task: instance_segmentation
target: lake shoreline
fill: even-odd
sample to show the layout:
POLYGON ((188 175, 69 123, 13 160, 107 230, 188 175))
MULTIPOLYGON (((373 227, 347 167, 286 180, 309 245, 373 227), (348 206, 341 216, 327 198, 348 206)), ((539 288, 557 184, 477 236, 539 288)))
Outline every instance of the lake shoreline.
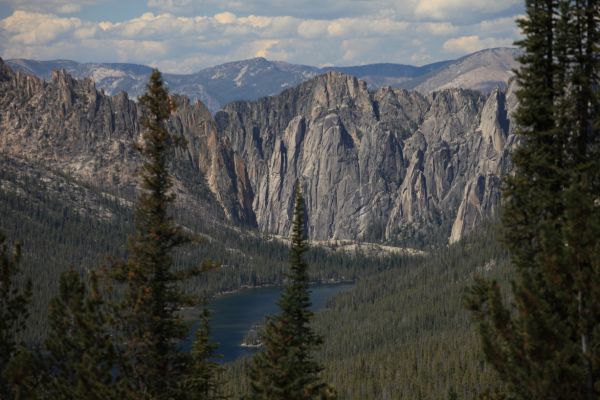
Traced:
MULTIPOLYGON (((218 292, 209 298, 209 300, 213 300, 227 295, 240 293, 244 291, 262 288, 277 287, 284 287, 285 284, 263 284, 261 285, 252 286, 248 285, 243 285, 236 289, 226 291, 218 292)), ((309 286, 327 285, 348 284, 356 284, 356 280, 330 280, 326 281, 315 281, 309 282, 309 286)))
MULTIPOLYGON (((211 296, 206 299, 209 304, 216 300, 232 295, 240 294, 252 290, 270 288, 283 288, 285 285, 273 284, 264 284, 255 286, 243 285, 239 288, 234 290, 219 292, 211 296)), ((202 307, 202 302, 200 302, 196 305, 181 307, 178 311, 185 321, 195 320, 199 314, 202 307)), ((357 280, 330 280, 328 281, 314 281, 309 283, 310 287, 325 285, 334 285, 347 284, 355 285, 357 280)))
MULTIPOLYGON (((247 340, 248 332, 263 323, 267 316, 279 313, 278 303, 283 289, 281 285, 263 285, 259 287, 240 288, 234 292, 214 297, 207 305, 212 314, 210 319, 211 341, 220 344, 217 353, 223 355, 221 362, 228 362, 236 360, 240 357, 253 354, 261 346, 254 346, 260 343, 247 340)), ((338 293, 355 287, 355 281, 325 282, 312 282, 310 287, 311 297, 311 311, 317 312, 326 308, 328 301, 338 293)), ((188 338, 182 345, 183 351, 189 351, 193 342, 195 329, 199 326, 193 309, 186 309, 191 324, 188 338)))

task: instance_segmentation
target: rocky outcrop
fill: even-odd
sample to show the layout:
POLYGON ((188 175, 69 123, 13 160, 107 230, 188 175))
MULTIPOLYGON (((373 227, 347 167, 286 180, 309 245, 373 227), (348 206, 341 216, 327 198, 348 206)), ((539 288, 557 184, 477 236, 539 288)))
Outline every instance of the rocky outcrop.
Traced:
POLYGON ((515 125, 511 123, 511 116, 517 108, 516 81, 510 80, 507 92, 495 90, 488 98, 481 114, 478 132, 482 133, 479 151, 481 157, 476 169, 468 181, 453 225, 449 241, 452 243, 457 241, 486 218, 495 213, 500 202, 501 192, 501 177, 510 172, 510 151, 516 147, 517 139, 514 133, 515 125))
POLYGON ((265 231, 282 235, 289 234, 294 184, 300 180, 304 189, 310 236, 315 239, 369 239, 398 240, 435 226, 439 229, 447 228, 452 241, 468 232, 484 217, 493 213, 499 201, 500 178, 509 167, 509 150, 513 142, 507 96, 503 91, 495 90, 489 96, 461 89, 444 90, 427 96, 399 89, 383 88, 371 93, 365 83, 347 75, 331 72, 276 96, 252 102, 231 103, 215 116, 220 134, 230 138, 232 146, 244 159, 254 194, 252 205, 259 227, 265 231))
POLYGON ((179 152, 177 159, 182 163, 188 162, 203 175, 210 190, 223 209, 227 217, 234 222, 239 222, 255 227, 256 221, 251 205, 253 193, 244 162, 239 155, 234 152, 227 138, 217 134, 216 125, 208 109, 200 102, 191 103, 187 97, 177 96, 177 108, 176 112, 169 122, 170 131, 185 138, 186 148, 179 152))
MULTIPOLYGON (((55 71, 50 81, 46 82, 36 77, 12 71, 0 59, 0 152, 59 171, 96 185, 126 188, 133 188, 137 181, 137 170, 141 162, 133 144, 139 140, 140 130, 138 120, 142 110, 124 93, 108 96, 97 90, 92 79, 75 80, 64 71, 55 71)), ((243 163, 233 151, 226 138, 219 137, 209 112, 201 103, 191 104, 187 99, 177 98, 179 108, 168 123, 172 134, 186 137, 187 147, 176 151, 174 165, 176 176, 174 190, 178 191, 178 200, 187 206, 198 200, 197 190, 205 178, 211 192, 232 222, 255 225, 255 217, 246 200, 252 197, 251 188, 243 163)))
POLYGON ((99 182, 110 182, 132 184, 132 179, 135 175, 136 154, 131 145, 139 130, 136 105, 128 100, 125 94, 110 98, 97 92, 91 80, 76 81, 63 71, 55 71, 50 82, 41 81, 37 78, 19 73, 13 74, 0 85, 0 148, 3 152, 56 167, 64 172, 99 182))

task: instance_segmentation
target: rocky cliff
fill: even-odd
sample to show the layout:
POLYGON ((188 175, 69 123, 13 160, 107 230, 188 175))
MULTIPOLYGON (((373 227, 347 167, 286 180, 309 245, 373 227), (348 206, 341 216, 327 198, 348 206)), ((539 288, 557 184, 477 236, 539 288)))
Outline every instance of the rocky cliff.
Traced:
POLYGON ((515 102, 513 86, 506 92, 495 90, 489 95, 461 89, 451 89, 424 95, 399 89, 382 88, 371 93, 364 82, 336 72, 330 72, 276 96, 252 102, 231 103, 215 116, 219 132, 230 139, 232 147, 244 159, 254 196, 252 206, 259 228, 268 232, 284 235, 289 234, 294 184, 300 181, 304 188, 310 236, 315 239, 357 239, 401 240, 434 231, 446 231, 452 242, 470 230, 483 218, 493 213, 499 201, 501 176, 509 169, 509 151, 514 142, 509 113, 515 102))
MULTIPOLYGON (((95 185, 133 189, 137 181, 136 172, 141 162, 133 144, 139 140, 140 127, 137 121, 142 110, 124 93, 111 97, 97 90, 91 79, 75 80, 63 70, 53 72, 51 80, 46 82, 36 77, 13 71, 0 60, 0 153, 5 157, 14 157, 45 168, 51 168, 95 185)), ((232 222, 255 225, 255 217, 245 199, 252 198, 251 188, 242 162, 229 145, 227 139, 219 137, 209 111, 200 103, 191 104, 187 99, 178 97, 179 106, 169 123, 170 133, 186 137, 187 147, 176 150, 174 166, 176 177, 174 189, 178 192, 178 200, 188 207, 199 201, 197 194, 198 188, 206 183, 225 214, 232 222)))
MULTIPOLYGON (((501 176, 510 168, 509 152, 515 142, 510 114, 516 105, 513 86, 487 94, 461 89, 449 89, 425 95, 400 89, 382 88, 371 92, 364 82, 338 72, 328 72, 276 96, 263 98, 256 101, 231 103, 213 117, 207 107, 177 96, 178 109, 169 122, 170 133, 186 137, 186 146, 176 151, 174 165, 178 198, 185 207, 200 207, 195 190, 205 185, 232 223, 256 226, 262 231, 285 236, 289 234, 294 186, 299 180, 304 187, 309 235, 314 239, 348 239, 401 241, 436 234, 455 241, 496 210, 499 201, 501 176)), ((98 90, 90 79, 75 80, 63 71, 54 72, 49 82, 21 73, 15 73, 0 61, 0 153, 51 168, 99 185, 134 187, 140 161, 132 145, 139 139, 139 108, 125 93, 111 97, 98 90)))

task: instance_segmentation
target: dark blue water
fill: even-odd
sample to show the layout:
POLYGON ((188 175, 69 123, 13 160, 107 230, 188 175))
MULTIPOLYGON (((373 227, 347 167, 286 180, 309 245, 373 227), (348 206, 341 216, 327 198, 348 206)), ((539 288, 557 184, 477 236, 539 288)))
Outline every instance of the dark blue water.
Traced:
MULTIPOLYGON (((218 353, 222 355, 225 362, 234 360, 242 356, 252 354, 255 349, 240 346, 246 334, 254 324, 261 323, 267 315, 274 315, 279 311, 276 303, 281 294, 282 287, 264 287, 266 288, 247 289, 218 297, 211 302, 209 307, 212 313, 212 317, 210 325, 212 341, 219 343, 218 353)), ((337 293, 351 288, 354 284, 346 283, 311 286, 312 311, 317 311, 325 307, 327 300, 337 293)), ((193 331, 183 347, 189 349, 194 337, 193 331)))

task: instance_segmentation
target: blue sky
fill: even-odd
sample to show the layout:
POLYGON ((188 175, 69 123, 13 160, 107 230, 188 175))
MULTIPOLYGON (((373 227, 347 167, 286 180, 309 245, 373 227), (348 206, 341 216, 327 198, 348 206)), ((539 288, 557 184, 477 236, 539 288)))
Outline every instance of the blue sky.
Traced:
POLYGON ((420 65, 461 56, 485 48, 511 45, 520 35, 514 19, 523 13, 523 0, 119 0, 0 0, 0 56, 4 58, 70 59, 82 62, 130 62, 156 66, 167 72, 187 73, 225 62, 261 56, 269 59, 320 66, 329 65, 356 65, 379 62, 389 62, 420 65))

